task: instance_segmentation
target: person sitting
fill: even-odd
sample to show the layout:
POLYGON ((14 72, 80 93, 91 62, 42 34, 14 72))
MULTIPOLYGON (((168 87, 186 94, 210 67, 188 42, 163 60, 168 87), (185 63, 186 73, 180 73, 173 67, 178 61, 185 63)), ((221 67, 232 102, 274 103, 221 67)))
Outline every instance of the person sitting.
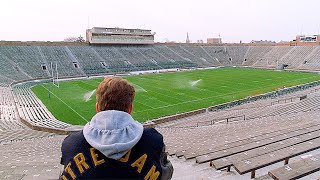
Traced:
POLYGON ((76 132, 69 135, 64 139, 61 149, 62 154, 61 163, 65 167, 59 179, 67 180, 70 179, 171 179, 173 172, 173 166, 167 159, 167 155, 165 152, 165 145, 163 141, 163 137, 158 131, 153 128, 144 128, 141 123, 134 120, 131 115, 133 108, 133 102, 135 95, 134 87, 126 80, 119 77, 107 77, 99 85, 96 91, 96 113, 91 120, 84 127, 82 131, 76 132))

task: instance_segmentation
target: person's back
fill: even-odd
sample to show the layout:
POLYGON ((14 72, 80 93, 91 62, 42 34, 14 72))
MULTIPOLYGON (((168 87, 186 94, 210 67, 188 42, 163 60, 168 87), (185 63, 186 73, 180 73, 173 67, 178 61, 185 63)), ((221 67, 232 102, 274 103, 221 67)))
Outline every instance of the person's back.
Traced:
POLYGON ((127 81, 120 78, 107 78, 98 86, 97 93, 97 101, 96 108, 97 114, 87 123, 82 131, 69 135, 64 141, 61 148, 62 154, 61 163, 65 167, 60 179, 161 179, 170 179, 173 172, 173 168, 170 162, 166 158, 164 151, 164 145, 162 135, 152 128, 148 129, 144 129, 141 124, 133 120, 130 114, 132 111, 132 104, 134 96, 134 88, 127 81))

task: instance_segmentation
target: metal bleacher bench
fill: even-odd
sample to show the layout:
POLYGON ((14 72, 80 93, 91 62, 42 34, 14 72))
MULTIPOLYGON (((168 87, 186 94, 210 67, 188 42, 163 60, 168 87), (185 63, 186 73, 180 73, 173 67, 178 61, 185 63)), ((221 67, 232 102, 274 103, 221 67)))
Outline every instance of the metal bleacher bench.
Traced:
POLYGON ((246 173, 251 172, 251 178, 255 178, 255 172, 256 170, 270 165, 278 162, 285 161, 285 164, 288 164, 290 158, 303 154, 316 149, 320 148, 320 138, 317 138, 312 140, 308 141, 295 145, 275 151, 274 151, 270 153, 240 161, 234 164, 234 166, 237 172, 242 175, 246 173))
POLYGON ((255 178, 255 170, 259 169, 264 167, 284 160, 287 165, 289 158, 311 151, 320 147, 320 125, 317 123, 307 123, 298 127, 290 129, 280 131, 269 134, 269 136, 265 136, 265 138, 255 138, 255 141, 243 143, 242 145, 238 144, 236 146, 223 149, 204 155, 196 157, 196 161, 199 163, 209 162, 210 160, 210 165, 214 167, 218 170, 228 167, 228 172, 233 165, 239 174, 243 174, 251 172, 251 178, 255 178))
POLYGON ((307 133, 311 130, 305 129, 310 127, 315 128, 314 130, 320 129, 320 127, 318 124, 314 124, 310 123, 312 124, 306 124, 301 126, 301 127, 293 129, 286 129, 278 131, 268 134, 255 137, 251 138, 253 140, 249 141, 244 141, 237 143, 234 144, 236 145, 229 145, 227 149, 226 147, 219 149, 218 149, 214 152, 203 155, 196 157, 196 161, 199 163, 203 163, 222 158, 243 152, 270 144, 287 139, 291 138, 292 137, 306 133, 307 133))
POLYGON ((240 153, 223 158, 211 161, 211 165, 213 166, 218 170, 225 168, 230 168, 230 166, 239 161, 250 158, 251 157, 257 156, 272 152, 277 150, 295 145, 306 141, 311 140, 320 136, 320 130, 319 130, 305 134, 302 134, 295 137, 297 138, 291 138, 287 139, 274 143, 264 146, 240 153))
POLYGON ((309 156, 303 159, 293 163, 285 165, 285 166, 269 171, 269 177, 270 175, 273 179, 280 180, 286 180, 297 179, 313 173, 320 170, 320 154, 316 154, 318 155, 310 156, 309 156))

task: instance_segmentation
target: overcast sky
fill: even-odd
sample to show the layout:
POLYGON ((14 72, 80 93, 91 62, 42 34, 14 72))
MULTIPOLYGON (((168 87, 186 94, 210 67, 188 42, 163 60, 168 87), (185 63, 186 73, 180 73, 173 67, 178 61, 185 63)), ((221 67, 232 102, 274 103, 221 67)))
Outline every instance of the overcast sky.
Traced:
POLYGON ((202 39, 206 42, 206 37, 216 37, 221 36, 223 42, 249 42, 252 40, 271 40, 278 41, 282 40, 287 41, 292 40, 298 34, 318 34, 320 27, 320 0, 201 0, 0 0, 0 40, 39 41, 60 41, 67 37, 74 36, 85 36, 85 28, 98 26, 103 27, 142 28, 150 29, 157 34, 155 37, 156 41, 163 42, 167 40, 181 42, 185 42, 187 31, 192 42, 202 39))

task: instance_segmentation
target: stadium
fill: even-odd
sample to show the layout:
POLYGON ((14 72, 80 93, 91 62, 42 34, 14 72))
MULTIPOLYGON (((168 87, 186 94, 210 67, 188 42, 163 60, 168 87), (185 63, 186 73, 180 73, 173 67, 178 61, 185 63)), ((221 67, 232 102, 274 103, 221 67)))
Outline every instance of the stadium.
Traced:
MULTIPOLYGON (((132 115, 147 127, 154 127, 163 134, 168 153, 175 168, 174 179, 246 179, 254 178, 261 179, 282 179, 304 177, 313 179, 318 176, 319 165, 317 151, 320 146, 320 126, 318 121, 320 106, 319 92, 320 88, 320 46, 307 43, 302 45, 282 44, 192 44, 188 43, 182 44, 152 43, 153 36, 150 31, 134 30, 119 37, 109 37, 93 28, 94 36, 89 36, 89 42, 0 42, 0 63, 1 99, 0 120, 1 165, 0 176, 6 179, 46 179, 57 178, 61 172, 59 161, 61 143, 68 133, 80 130, 94 113, 95 89, 104 76, 122 76, 135 86, 137 93, 135 104, 136 113, 132 115)), ((105 29, 112 32, 115 29, 105 29)))
MULTIPOLYGON (((70 179, 88 169, 86 161, 96 165, 98 154, 90 150, 91 155, 73 161, 74 169, 63 167, 61 144, 68 135, 82 130, 96 113, 96 88, 105 77, 122 77, 135 87, 132 117, 146 128, 154 128, 163 135, 166 153, 174 168, 172 180, 212 179, 225 180, 320 179, 320 39, 318 18, 319 1, 309 0, 302 2, 282 0, 254 1, 248 0, 204 1, 145 1, 110 1, 88 0, 66 1, 13 0, 1 3, 0 20, 1 24, 0 33, 0 179, 19 180, 70 179)), ((158 175, 152 166, 144 179, 157 179, 158 175)))

